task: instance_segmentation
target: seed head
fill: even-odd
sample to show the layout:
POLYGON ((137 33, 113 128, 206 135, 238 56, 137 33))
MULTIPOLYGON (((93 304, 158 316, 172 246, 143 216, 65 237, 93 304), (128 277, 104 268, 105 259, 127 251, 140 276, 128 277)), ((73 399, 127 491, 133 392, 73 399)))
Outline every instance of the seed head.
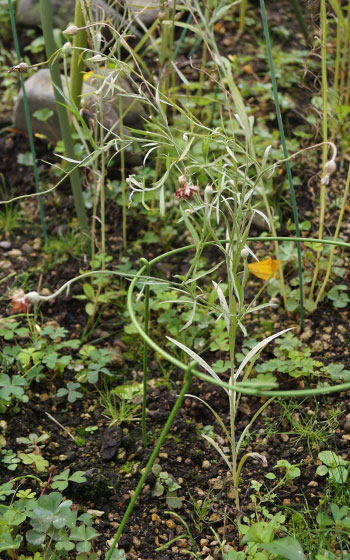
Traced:
POLYGON ((23 62, 19 63, 19 64, 12 67, 8 69, 7 73, 14 72, 27 72, 30 67, 27 63, 23 62))
POLYGON ((69 56, 71 54, 72 50, 72 45, 70 41, 68 41, 63 45, 62 49, 62 53, 66 56, 69 56))
POLYGON ((208 184, 205 189, 204 192, 204 199, 206 203, 209 203, 211 199, 212 195, 214 191, 213 187, 212 186, 208 184))
POLYGON ((241 257, 245 260, 247 259, 249 255, 249 251, 248 249, 244 247, 241 251, 241 257))
POLYGON ((74 25, 70 25, 72 26, 68 26, 63 32, 64 35, 69 35, 73 36, 78 34, 80 30, 81 29, 74 25))

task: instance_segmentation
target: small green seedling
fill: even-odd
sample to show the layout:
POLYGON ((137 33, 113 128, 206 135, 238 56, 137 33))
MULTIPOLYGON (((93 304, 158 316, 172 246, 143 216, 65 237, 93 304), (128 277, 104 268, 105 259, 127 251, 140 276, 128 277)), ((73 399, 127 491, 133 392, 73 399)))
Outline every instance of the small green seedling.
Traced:
POLYGON ((350 297, 348 293, 348 286, 342 284, 334 286, 329 291, 327 295, 328 299, 332 301, 334 307, 338 308, 342 308, 346 307, 350 300, 350 297))
POLYGON ((343 458, 332 451, 328 450, 323 450, 318 455, 319 459, 321 460, 323 464, 319 466, 316 471, 316 475, 323 476, 328 475, 330 482, 337 484, 341 484, 345 483, 348 477, 349 466, 350 462, 343 459, 343 458))
POLYGON ((81 392, 77 390, 81 387, 81 383, 68 382, 66 386, 67 388, 59 388, 56 394, 57 397, 62 397, 67 396, 67 399, 69 403, 73 403, 78 399, 82 398, 83 396, 81 392))
POLYGON ((152 495, 156 497, 162 497, 165 492, 165 497, 168 507, 174 509, 178 509, 182 507, 182 502, 177 496, 177 490, 182 487, 174 480, 174 478, 165 471, 164 472, 159 464, 154 464, 152 468, 152 472, 156 477, 156 482, 154 487, 152 491, 152 495))
POLYGON ((39 445, 39 443, 42 443, 48 440, 50 436, 46 433, 41 434, 43 435, 38 436, 38 435, 34 433, 30 433, 28 437, 22 437, 16 438, 16 442, 19 444, 26 444, 28 450, 37 450, 44 447, 44 445, 39 445))
MULTIPOLYGON (((283 485, 288 482, 293 480, 296 478, 300 477, 301 473, 299 466, 290 464, 288 460, 279 460, 273 468, 276 469, 285 469, 285 473, 283 477, 278 481, 274 487, 274 489, 283 485)), ((277 478, 274 473, 270 472, 265 475, 265 477, 271 480, 275 480, 277 478)))
POLYGON ((66 469, 61 473, 58 474, 53 477, 51 485, 52 489, 56 489, 60 491, 65 490, 68 486, 69 482, 83 483, 86 482, 85 471, 77 471, 70 475, 70 469, 66 469))

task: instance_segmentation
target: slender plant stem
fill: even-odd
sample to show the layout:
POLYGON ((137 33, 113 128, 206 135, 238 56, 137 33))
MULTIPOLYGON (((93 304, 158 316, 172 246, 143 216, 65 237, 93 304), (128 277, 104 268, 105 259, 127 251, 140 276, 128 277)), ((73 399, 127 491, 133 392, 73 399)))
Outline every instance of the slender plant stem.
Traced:
MULTIPOLYGON (((73 144, 67 111, 64 106, 66 102, 63 92, 60 73, 57 60, 55 60, 50 64, 50 69, 56 103, 56 108, 66 155, 70 159, 75 160, 74 144, 73 144)), ((72 162, 68 162, 69 175, 72 189, 76 212, 81 229, 84 231, 88 231, 88 223, 82 192, 79 171, 76 167, 75 170, 72 162)), ((43 32, 47 57, 49 58, 56 50, 53 34, 53 24, 51 3, 46 0, 40 0, 40 9, 43 32)))
POLYGON ((240 34, 243 34, 245 30, 245 18, 247 6, 247 0, 241 0, 240 3, 240 7, 239 26, 239 30, 240 34))
POLYGON ((144 470, 144 471, 134 492, 111 545, 105 557, 105 560, 111 560, 113 552, 123 532, 125 526, 134 508, 134 507, 149 473, 169 431, 177 413, 191 384, 193 362, 186 369, 183 386, 179 395, 171 411, 164 427, 144 470))
MULTIPOLYGON (((33 134, 30 117, 29 106, 23 76, 20 72, 20 82, 23 95, 23 102, 30 149, 33 165, 33 170, 36 192, 40 194, 40 185, 38 169, 35 150, 33 134)), ((20 51, 12 3, 12 0, 8 0, 9 13, 10 17, 13 38, 18 62, 19 64, 21 61, 20 51)), ((46 244, 47 240, 47 233, 42 198, 41 194, 38 198, 40 218, 44 243, 46 244)))
MULTIPOLYGON (((270 38, 264 0, 260 0, 265 38, 267 48, 270 70, 272 84, 277 117, 280 135, 284 156, 286 159, 286 166, 287 174, 290 190, 290 194, 292 203, 295 227, 297 237, 300 237, 299 221, 294 188, 291 170, 286 143, 282 118, 278 96, 277 87, 277 83, 275 75, 270 38)), ((300 303, 300 322, 302 331, 304 327, 304 300, 303 281, 302 266, 301 247, 299 242, 297 242, 298 268, 299 283, 300 303)))
MULTIPOLYGON (((143 441, 145 448, 147 445, 146 417, 147 399, 147 385, 148 363, 148 344, 146 340, 144 340, 143 357, 143 390, 142 413, 141 423, 142 431, 142 435, 143 441)), ((145 287, 144 308, 144 331, 148 336, 149 322, 149 303, 150 287, 148 283, 145 287)), ((145 258, 141 258, 139 263, 145 266, 145 271, 147 276, 150 276, 150 267, 149 263, 145 258)))
MULTIPOLYGON (((71 99, 74 106, 79 110, 80 106, 80 98, 82 89, 84 65, 82 51, 87 45, 87 33, 85 29, 81 29, 73 38, 73 47, 70 77, 70 87, 71 99)), ((85 26, 85 20, 81 5, 81 0, 76 0, 75 5, 75 20, 74 22, 76 27, 81 28, 85 26)))
MULTIPOLYGON (((346 89, 343 102, 344 106, 349 104, 350 89, 350 42, 349 31, 348 32, 347 35, 347 50, 348 51, 344 50, 344 58, 346 59, 347 63, 347 80, 346 89)), ((348 1, 347 12, 347 22, 348 24, 347 29, 348 31, 350 26, 350 0, 348 1)))
POLYGON ((339 82, 340 59, 341 53, 341 29, 342 31, 341 24, 338 17, 337 20, 336 45, 336 49, 335 68, 334 73, 333 96, 333 104, 332 102, 333 110, 333 115, 331 131, 331 137, 333 141, 335 137, 337 123, 337 119, 335 118, 338 105, 339 101, 339 88, 338 90, 339 82))
MULTIPOLYGON (((127 247, 127 213, 126 190, 127 187, 126 182, 125 155, 124 149, 122 149, 120 153, 121 176, 122 198, 122 232, 123 246, 125 250, 127 247)), ((123 104, 123 95, 118 95, 119 121, 119 134, 121 143, 123 143, 124 137, 124 127, 123 104)), ((121 60, 121 52, 120 45, 118 45, 118 59, 121 60)))
MULTIPOLYGON (((321 0, 320 8, 321 16, 321 37, 322 79, 322 90, 323 112, 323 121, 322 126, 323 142, 327 142, 328 134, 328 91, 327 68, 327 27, 326 4, 326 0, 321 0)), ((325 181, 321 180, 320 195, 320 207, 319 230, 318 236, 321 240, 323 236, 326 202, 326 185, 325 181)), ((310 289, 310 298, 312 298, 318 276, 320 263, 321 254, 317 252, 316 262, 312 281, 310 289)), ((323 144, 322 149, 322 180, 325 176, 325 167, 327 159, 327 152, 328 148, 327 144, 323 144)))
MULTIPOLYGON (((333 240, 337 242, 337 240, 345 211, 345 207, 349 192, 350 182, 350 165, 349 165, 346 183, 343 196, 342 204, 333 240)), ((315 302, 316 306, 317 306, 323 294, 328 282, 331 273, 334 254, 336 246, 334 244, 331 248, 330 255, 327 268, 325 277, 321 287, 320 288, 315 302)))

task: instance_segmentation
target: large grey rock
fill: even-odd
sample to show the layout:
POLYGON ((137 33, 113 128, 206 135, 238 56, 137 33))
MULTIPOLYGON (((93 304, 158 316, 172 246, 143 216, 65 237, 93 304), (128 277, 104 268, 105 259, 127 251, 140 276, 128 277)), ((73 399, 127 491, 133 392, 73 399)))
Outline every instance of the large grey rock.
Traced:
MULTIPOLYGON (((129 8, 133 16, 138 18, 147 26, 151 24, 157 17, 162 4, 161 0, 92 0, 92 12, 96 21, 109 18, 116 22, 117 9, 123 7, 129 8)), ((39 0, 20 0, 18 6, 16 17, 18 23, 28 27, 41 25, 41 21, 39 4, 39 0)), ((75 0, 51 0, 53 16, 53 20, 55 27, 64 28, 74 20, 75 0)))
MULTIPOLYGON (((20 0, 17 10, 16 17, 17 23, 28 27, 39 26, 41 25, 40 9, 40 0, 20 0)), ((54 26, 60 28, 64 29, 69 23, 73 23, 75 10, 75 0, 51 0, 53 19, 54 26)), ((116 11, 103 0, 92 0, 91 7, 95 21, 100 21, 107 18, 111 18, 114 21, 116 17, 116 11)))
MULTIPOLYGON (((119 100, 120 98, 123 112, 123 122, 125 126, 142 127, 142 117, 146 115, 142 104, 128 95, 132 90, 126 79, 121 79, 114 70, 99 70, 99 78, 91 77, 83 83, 84 106, 93 116, 99 109, 99 99, 101 94, 103 99, 103 123, 108 130, 113 129, 114 133, 119 133, 119 100)), ((61 137, 54 95, 54 91, 50 77, 49 69, 41 69, 25 81, 25 85, 32 125, 33 133, 44 134, 50 142, 56 143, 61 137), (44 122, 33 116, 34 111, 47 108, 53 111, 53 115, 44 122)), ((22 91, 18 97, 14 110, 14 127, 20 130, 27 131, 23 102, 22 91)), ((67 95, 67 90, 65 86, 64 90, 67 95)))

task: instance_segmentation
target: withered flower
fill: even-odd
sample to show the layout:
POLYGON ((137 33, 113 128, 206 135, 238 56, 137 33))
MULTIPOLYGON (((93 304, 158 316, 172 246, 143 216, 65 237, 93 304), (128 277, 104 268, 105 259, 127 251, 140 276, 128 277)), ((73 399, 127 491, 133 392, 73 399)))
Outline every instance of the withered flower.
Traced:
POLYGON ((23 312, 23 313, 27 312, 28 307, 29 303, 29 299, 28 297, 23 290, 24 289, 18 289, 13 292, 13 293, 11 297, 11 301, 12 307, 14 312, 23 312))

